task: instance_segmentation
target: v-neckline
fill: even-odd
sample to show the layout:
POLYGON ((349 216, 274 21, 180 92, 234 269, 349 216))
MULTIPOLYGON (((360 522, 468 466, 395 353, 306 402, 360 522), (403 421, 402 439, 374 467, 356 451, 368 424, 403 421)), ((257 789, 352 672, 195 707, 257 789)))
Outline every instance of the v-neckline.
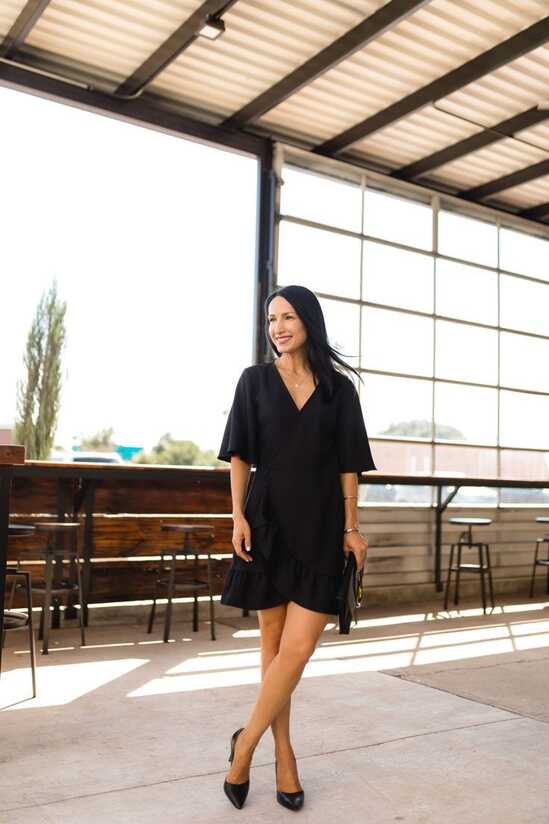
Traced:
POLYGON ((277 375, 279 380, 294 408, 298 414, 301 414, 305 408, 309 403, 316 392, 319 385, 319 381, 301 408, 298 407, 294 399, 284 381, 276 366, 274 361, 270 361, 273 369, 277 375))

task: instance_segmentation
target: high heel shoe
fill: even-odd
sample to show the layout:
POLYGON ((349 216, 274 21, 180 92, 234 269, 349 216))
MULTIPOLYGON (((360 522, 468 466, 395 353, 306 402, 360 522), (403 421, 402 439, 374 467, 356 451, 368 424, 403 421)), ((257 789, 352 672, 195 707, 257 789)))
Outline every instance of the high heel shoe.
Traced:
MULTIPOLYGON (((304 792, 303 790, 292 792, 281 791, 277 789, 276 794, 277 801, 284 807, 293 811, 297 811, 301 809, 304 803, 304 792)), ((275 778, 277 771, 277 762, 275 758, 275 778)))
MULTIPOLYGON (((225 779, 223 786, 225 793, 234 806, 239 809, 243 807, 249 790, 249 780, 241 783, 233 783, 229 782, 225 779)), ((244 728, 241 728, 234 732, 231 738, 231 751, 229 757, 229 763, 233 763, 235 745, 237 737, 244 728)))

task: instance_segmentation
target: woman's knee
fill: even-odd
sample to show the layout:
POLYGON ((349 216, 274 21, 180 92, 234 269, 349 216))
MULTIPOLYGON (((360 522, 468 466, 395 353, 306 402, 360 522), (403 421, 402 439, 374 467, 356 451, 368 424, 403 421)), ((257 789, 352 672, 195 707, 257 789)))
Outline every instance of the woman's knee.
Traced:
POLYGON ((286 605, 281 605, 283 606, 260 611, 259 615, 259 619, 261 638, 261 645, 264 650, 269 650, 277 654, 284 627, 286 611, 286 605))
POLYGON ((305 665, 312 655, 316 646, 315 639, 305 636, 297 636, 291 637, 283 636, 281 639, 278 652, 280 658, 285 661, 290 665, 298 666, 305 665))

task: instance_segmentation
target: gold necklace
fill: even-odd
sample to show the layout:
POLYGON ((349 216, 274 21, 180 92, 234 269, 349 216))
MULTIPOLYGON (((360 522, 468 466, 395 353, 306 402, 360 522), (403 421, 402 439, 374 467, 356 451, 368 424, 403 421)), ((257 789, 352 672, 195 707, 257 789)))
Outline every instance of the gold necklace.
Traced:
MULTIPOLYGON (((308 378, 304 378, 300 383, 295 383, 293 384, 295 388, 299 388, 305 381, 308 378)), ((280 368, 281 367, 275 367, 279 369, 279 371, 288 371, 288 370, 280 368)))

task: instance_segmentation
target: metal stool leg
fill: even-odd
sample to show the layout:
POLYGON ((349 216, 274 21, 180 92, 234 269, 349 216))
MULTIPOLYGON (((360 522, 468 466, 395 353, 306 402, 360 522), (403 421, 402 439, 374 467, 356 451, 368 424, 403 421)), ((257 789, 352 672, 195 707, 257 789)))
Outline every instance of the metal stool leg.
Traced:
POLYGON ((456 544, 452 543, 450 549, 449 561, 448 568, 446 584, 445 592, 444 607, 444 611, 447 611, 448 607, 448 601, 450 585, 451 574, 453 561, 454 549, 455 545, 456 544))
POLYGON ((208 553, 207 568, 208 579, 209 601, 210 631, 211 640, 216 640, 215 631, 215 615, 213 595, 213 583, 212 579, 211 566, 211 557, 208 553))
POLYGON ((546 593, 549 594, 549 538, 546 543, 547 543, 547 561, 548 561, 546 577, 546 593))
POLYGON ((26 594, 28 617, 29 643, 29 648, 31 660, 31 666, 33 693, 33 697, 37 697, 36 678, 36 654, 34 632, 33 628, 32 605, 31 573, 27 572, 19 572, 19 574, 25 577, 26 594))
POLYGON ((489 544, 485 544, 485 551, 488 575, 489 586, 492 609, 495 609, 494 593, 491 562, 490 551, 489 544))
POLYGON ((49 631, 51 619, 50 613, 50 609, 52 597, 53 567, 54 560, 53 557, 53 552, 48 550, 46 556, 45 584, 43 610, 43 637, 42 654, 47 655, 49 650, 49 631))
POLYGON ((486 612, 486 601, 485 578, 485 568, 483 554, 483 550, 484 544, 480 543, 478 544, 479 566, 479 570, 481 582, 481 589, 483 609, 484 615, 486 612))
POLYGON ((156 597, 154 596, 149 615, 148 626, 147 632, 150 633, 152 632, 154 621, 156 609, 156 597))
POLYGON ((532 569, 529 597, 532 598, 534 593, 535 576, 537 568, 537 563, 539 551, 540 542, 536 541, 535 550, 535 556, 532 569))
POLYGON ((84 623, 84 602, 82 582, 82 577, 79 558, 77 556, 75 560, 76 566, 76 573, 78 586, 79 608, 79 619, 81 638, 81 646, 86 645, 84 623))
POLYGON ((462 547, 463 545, 460 541, 457 545, 457 554, 458 558, 457 563, 456 577, 454 597, 454 605, 458 606, 459 600, 459 589, 460 581, 461 563, 461 559, 462 547))
MULTIPOLYGON (((198 594, 195 589, 193 592, 193 624, 192 628, 194 632, 197 632, 199 628, 199 611, 198 594)), ((194 574, 195 580, 198 576, 198 555, 195 553, 193 565, 194 574)))
POLYGON ((164 635, 163 639, 164 643, 168 643, 171 627, 172 601, 174 593, 175 581, 176 553, 172 554, 172 563, 170 573, 168 592, 168 600, 166 608, 164 628, 164 635))

